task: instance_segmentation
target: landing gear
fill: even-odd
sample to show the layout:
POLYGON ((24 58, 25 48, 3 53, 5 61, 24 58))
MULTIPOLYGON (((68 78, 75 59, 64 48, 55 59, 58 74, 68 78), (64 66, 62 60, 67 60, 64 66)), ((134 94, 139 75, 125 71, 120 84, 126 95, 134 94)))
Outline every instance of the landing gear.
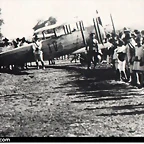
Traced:
POLYGON ((88 55, 84 54, 80 54, 80 61, 81 65, 84 65, 82 66, 87 65, 88 61, 87 62, 87 57, 86 56, 88 55))
POLYGON ((55 65, 55 60, 53 59, 51 60, 49 60, 49 65, 55 65))

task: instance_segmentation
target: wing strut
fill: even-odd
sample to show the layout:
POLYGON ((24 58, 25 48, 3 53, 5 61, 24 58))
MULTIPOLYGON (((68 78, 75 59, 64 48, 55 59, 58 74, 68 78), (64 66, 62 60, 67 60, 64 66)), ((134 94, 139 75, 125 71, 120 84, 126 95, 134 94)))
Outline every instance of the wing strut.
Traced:
POLYGON ((100 39, 98 38, 100 38, 98 33, 96 23, 95 24, 95 19, 93 17, 93 21, 96 34, 98 42, 100 43, 100 39))
POLYGON ((83 24, 82 23, 84 22, 80 21, 79 20, 80 29, 82 36, 84 45, 86 48, 87 50, 87 46, 86 42, 83 31, 83 24))

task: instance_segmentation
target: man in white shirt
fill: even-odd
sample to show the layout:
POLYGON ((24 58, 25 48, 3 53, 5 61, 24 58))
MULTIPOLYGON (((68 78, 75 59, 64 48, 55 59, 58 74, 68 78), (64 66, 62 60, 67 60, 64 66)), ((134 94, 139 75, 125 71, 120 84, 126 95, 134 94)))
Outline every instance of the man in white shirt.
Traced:
POLYGON ((136 77, 136 84, 140 89, 143 85, 144 77, 143 78, 144 74, 144 45, 142 45, 142 38, 139 37, 139 39, 137 39, 137 45, 135 47, 135 54, 133 66, 133 71, 136 77))
POLYGON ((116 75, 117 78, 115 78, 121 81, 122 80, 122 76, 126 81, 128 79, 127 76, 125 69, 126 71, 126 47, 125 47, 123 42, 121 40, 121 44, 120 41, 118 46, 114 51, 113 58, 115 67, 116 75))
POLYGON ((136 79, 134 74, 133 71, 133 66, 135 55, 135 48, 136 44, 132 37, 129 37, 126 41, 126 56, 127 54, 126 59, 126 64, 129 70, 129 75, 130 79, 129 77, 129 82, 133 85, 135 85, 135 79, 136 79))
POLYGON ((42 42, 39 38, 39 40, 36 39, 32 42, 34 42, 33 45, 33 51, 36 63, 37 67, 38 70, 39 68, 39 61, 41 61, 42 67, 44 70, 45 68, 43 57, 43 53, 41 49, 42 47, 42 42))

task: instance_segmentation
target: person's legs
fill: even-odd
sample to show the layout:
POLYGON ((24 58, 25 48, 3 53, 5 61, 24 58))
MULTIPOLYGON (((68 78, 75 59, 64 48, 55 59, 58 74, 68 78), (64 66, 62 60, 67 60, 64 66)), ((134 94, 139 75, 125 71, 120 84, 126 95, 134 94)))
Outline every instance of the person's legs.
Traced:
POLYGON ((128 79, 125 69, 126 71, 126 61, 123 61, 122 64, 122 69, 125 81, 126 80, 128 79))
POLYGON ((94 55, 94 68, 95 70, 96 65, 99 61, 98 56, 95 52, 94 55))
POLYGON ((120 81, 120 73, 119 69, 116 69, 116 73, 115 78, 116 81, 120 81))
POLYGON ((139 88, 142 88, 143 87, 143 83, 144 77, 142 72, 137 72, 137 83, 139 88))
POLYGON ((39 57, 36 53, 34 56, 35 56, 35 60, 37 68, 38 70, 39 68, 39 62, 38 61, 39 57))
POLYGON ((36 62, 37 69, 39 69, 39 64, 37 59, 36 62))
POLYGON ((91 63, 91 55, 88 51, 87 56, 87 69, 90 69, 91 63))
POLYGON ((43 58, 43 53, 41 51, 40 55, 39 55, 42 66, 43 69, 45 69, 45 66, 43 58))

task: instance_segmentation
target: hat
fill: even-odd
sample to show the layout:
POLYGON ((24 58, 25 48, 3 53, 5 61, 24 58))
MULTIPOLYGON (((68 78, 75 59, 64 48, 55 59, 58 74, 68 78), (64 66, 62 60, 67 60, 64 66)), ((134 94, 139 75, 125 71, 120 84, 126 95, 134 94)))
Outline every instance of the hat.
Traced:
POLYGON ((136 29, 134 31, 135 34, 140 34, 140 31, 136 29))
POLYGON ((124 27, 123 30, 125 32, 130 32, 130 30, 128 28, 124 27))

